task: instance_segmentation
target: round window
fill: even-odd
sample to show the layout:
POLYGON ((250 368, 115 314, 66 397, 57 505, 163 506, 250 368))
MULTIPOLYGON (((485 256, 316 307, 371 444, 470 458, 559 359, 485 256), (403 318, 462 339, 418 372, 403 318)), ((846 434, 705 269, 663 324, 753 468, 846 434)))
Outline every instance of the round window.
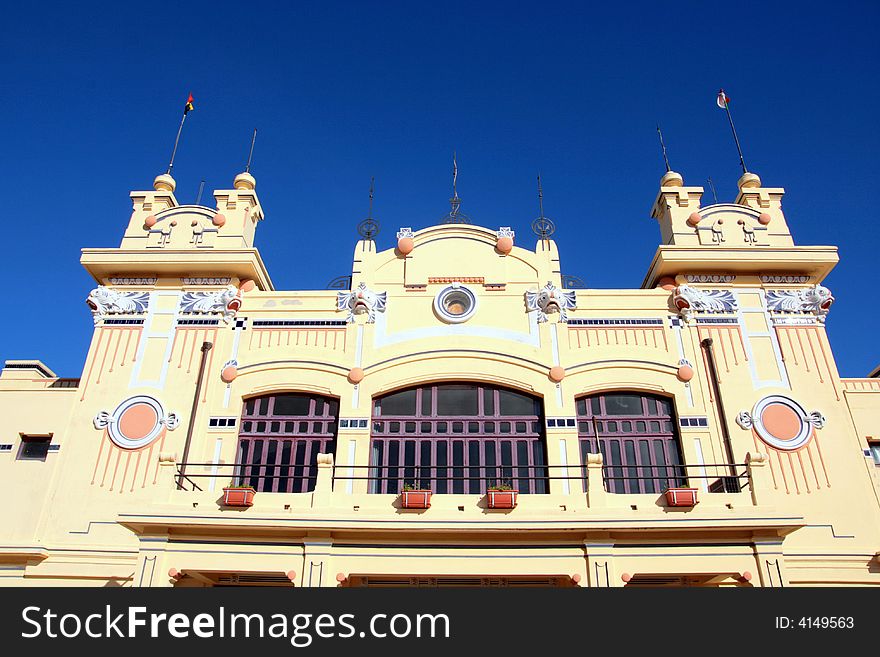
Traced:
POLYGON ((454 284, 442 290, 435 299, 434 304, 435 312, 445 321, 451 323, 458 323, 463 322, 470 318, 476 310, 477 304, 477 298, 471 290, 461 285, 454 284))

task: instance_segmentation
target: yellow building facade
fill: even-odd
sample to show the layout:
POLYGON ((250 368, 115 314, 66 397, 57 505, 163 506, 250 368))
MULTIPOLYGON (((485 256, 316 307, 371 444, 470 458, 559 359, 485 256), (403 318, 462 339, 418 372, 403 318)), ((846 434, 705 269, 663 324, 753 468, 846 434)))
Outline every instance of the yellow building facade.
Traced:
POLYGON ((252 175, 239 174, 231 189, 214 191, 216 208, 178 204, 171 176, 158 176, 152 190, 132 192, 133 210, 119 248, 85 248, 80 261, 97 283, 86 299, 96 325, 81 378, 62 380, 39 360, 7 361, 0 377, 0 470, 5 505, 0 513, 0 577, 6 586, 590 586, 767 586, 880 584, 880 447, 880 378, 841 379, 824 326, 834 298, 822 283, 838 260, 835 246, 797 246, 782 210, 783 189, 764 187, 756 174, 744 174, 735 203, 702 206, 702 190, 669 171, 652 206, 662 239, 640 289, 571 289, 563 283, 557 247, 546 229, 532 248, 506 227, 485 228, 462 223, 400 228, 396 248, 379 252, 369 234, 355 245, 351 279, 342 290, 276 291, 253 240, 263 214, 252 175))

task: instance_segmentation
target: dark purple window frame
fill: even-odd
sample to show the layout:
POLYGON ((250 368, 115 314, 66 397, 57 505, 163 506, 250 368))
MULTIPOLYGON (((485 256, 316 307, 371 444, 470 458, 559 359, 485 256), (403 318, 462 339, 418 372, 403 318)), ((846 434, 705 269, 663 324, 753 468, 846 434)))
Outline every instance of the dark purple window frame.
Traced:
POLYGON ((469 383, 442 383, 396 391, 373 400, 370 463, 370 493, 397 493, 408 483, 431 489, 434 493, 481 494, 492 484, 507 483, 522 493, 544 494, 548 492, 546 449, 542 401, 525 393, 489 385, 469 383), (477 402, 474 415, 438 415, 438 389, 462 386, 476 389, 477 402), (393 394, 415 392, 414 414, 389 415, 383 412, 383 401, 393 394), (518 396, 518 403, 526 405, 526 398, 531 405, 530 413, 501 414, 502 395, 518 396))
POLYGON ((236 484, 253 486, 258 492, 310 492, 314 490, 317 473, 317 457, 319 453, 335 453, 339 400, 321 396, 297 393, 280 393, 244 400, 237 452, 236 484), (304 413, 298 414, 284 414, 284 409, 276 409, 276 402, 295 396, 304 413))
POLYGON ((581 461, 585 467, 587 454, 602 452, 606 489, 612 493, 661 493, 668 488, 687 485, 683 468, 673 466, 683 465, 674 409, 671 399, 645 393, 622 390, 576 399, 578 431, 581 461), (634 407, 635 397, 640 400, 641 408, 633 412, 623 413, 613 408, 614 400, 623 397, 634 407))

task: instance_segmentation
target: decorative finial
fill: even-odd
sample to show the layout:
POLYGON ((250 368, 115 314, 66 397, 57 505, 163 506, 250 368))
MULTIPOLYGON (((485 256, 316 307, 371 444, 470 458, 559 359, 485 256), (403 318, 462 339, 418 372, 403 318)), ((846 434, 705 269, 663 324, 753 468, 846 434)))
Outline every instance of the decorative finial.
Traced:
POLYGON ((539 207, 539 217, 533 221, 531 227, 533 232, 543 240, 548 239, 555 231, 555 226, 552 220, 544 216, 543 203, 543 193, 540 172, 537 177, 537 184, 539 207))
POLYGON ((158 175, 154 180, 153 186, 156 191, 164 191, 173 192, 176 187, 176 182, 172 176, 166 173, 158 175))
POLYGON ((457 158, 454 150, 453 157, 453 174, 452 183, 453 195, 450 199, 451 211, 443 218, 442 223, 463 224, 470 224, 472 223, 469 217, 460 211, 461 201, 457 193, 457 179, 458 175, 457 158))
POLYGON ((379 222, 373 219, 372 215, 372 211, 374 195, 374 177, 371 176, 371 180, 369 194, 369 204, 368 217, 357 225, 357 232, 366 240, 371 240, 378 234, 380 229, 379 222))

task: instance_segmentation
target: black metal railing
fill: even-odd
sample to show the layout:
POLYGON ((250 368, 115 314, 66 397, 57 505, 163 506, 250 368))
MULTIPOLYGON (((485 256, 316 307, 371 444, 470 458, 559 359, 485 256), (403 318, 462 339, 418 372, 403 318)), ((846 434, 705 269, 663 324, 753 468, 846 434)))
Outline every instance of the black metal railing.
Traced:
MULTIPOLYGON (((368 482, 368 493, 398 494, 406 487, 427 489, 439 494, 484 494, 488 488, 500 485, 508 486, 525 494, 549 494, 550 481, 578 481, 587 492, 587 465, 545 465, 537 467, 497 466, 446 466, 441 468, 422 466, 333 465, 333 482, 364 481, 368 482), (579 470, 579 474, 567 474, 579 470)), ((750 475, 746 464, 676 464, 672 465, 602 465, 603 489, 612 494, 660 494, 671 488, 687 487, 697 481, 707 481, 708 493, 739 493, 751 487, 750 475), (698 471, 720 471, 737 473, 732 475, 702 474, 698 471)), ((273 464, 245 463, 177 463, 177 486, 184 490, 204 490, 196 480, 223 479, 223 485, 251 486, 259 492, 301 493, 314 491, 319 466, 315 464, 281 466, 273 464), (193 472, 192 468, 212 468, 213 472, 193 472)))
POLYGON ((260 492, 302 493, 314 491, 318 464, 283 465, 252 463, 177 463, 178 488, 186 490, 185 482, 192 486, 191 490, 204 490, 192 479, 222 479, 224 486, 249 486, 260 492), (189 468, 203 468, 209 467, 218 471, 205 473, 193 472, 189 468))
POLYGON ((554 480, 583 481, 583 475, 553 474, 561 470, 576 470, 577 466, 560 465, 524 466, 465 466, 447 465, 442 467, 420 466, 378 466, 374 465, 364 466, 334 465, 334 481, 367 481, 369 493, 399 494, 405 486, 429 490, 438 494, 484 494, 489 487, 503 485, 527 494, 549 494, 549 481, 554 480))
POLYGON ((740 492, 751 486, 747 464, 694 464, 656 465, 603 465, 603 478, 605 490, 611 493, 661 493, 670 488, 687 487, 692 480, 705 480, 710 482, 707 487, 709 493, 723 492, 730 493, 740 492), (688 472, 695 469, 705 470, 714 469, 737 473, 732 475, 703 474, 688 472))

